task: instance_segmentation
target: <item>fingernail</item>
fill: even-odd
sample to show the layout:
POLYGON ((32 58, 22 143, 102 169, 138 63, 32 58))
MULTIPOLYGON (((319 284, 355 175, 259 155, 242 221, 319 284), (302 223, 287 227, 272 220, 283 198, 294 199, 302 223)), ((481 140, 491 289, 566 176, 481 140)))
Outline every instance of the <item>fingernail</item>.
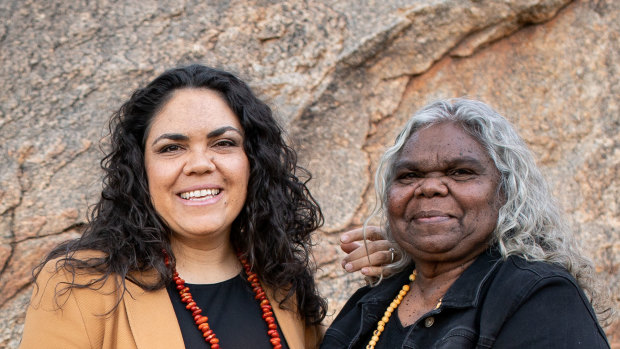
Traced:
POLYGON ((342 234, 340 238, 341 242, 346 243, 348 243, 350 238, 349 235, 345 234, 342 234))
POLYGON ((362 268, 361 271, 362 274, 367 275, 369 273, 369 269, 367 268, 362 268))
POLYGON ((353 270, 353 265, 351 263, 347 263, 344 267, 346 271, 350 271, 349 272, 353 270))

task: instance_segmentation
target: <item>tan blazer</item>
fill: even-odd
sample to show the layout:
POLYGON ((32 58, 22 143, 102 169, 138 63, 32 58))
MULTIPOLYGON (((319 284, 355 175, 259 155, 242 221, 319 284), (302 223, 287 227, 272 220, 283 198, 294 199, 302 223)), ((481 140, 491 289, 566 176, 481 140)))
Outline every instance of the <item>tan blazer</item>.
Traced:
MULTIPOLYGON (((45 267, 37 279, 38 291, 36 286, 27 313, 20 349, 39 348, 137 348, 141 349, 164 348, 185 348, 178 322, 166 289, 148 292, 143 290, 135 284, 127 281, 127 290, 115 311, 107 315, 103 315, 112 309, 118 299, 114 280, 109 280, 98 289, 73 289, 54 300, 55 291, 62 289, 63 283, 70 282, 71 274, 63 270, 54 271, 55 261, 50 261, 45 267)), ((282 332, 291 349, 316 348, 320 343, 323 331, 319 326, 305 326, 303 321, 295 311, 281 309, 274 300, 273 292, 267 291, 282 332)), ((82 283, 93 275, 81 274, 75 278, 82 283)), ((290 305, 287 309, 297 309, 290 305)))

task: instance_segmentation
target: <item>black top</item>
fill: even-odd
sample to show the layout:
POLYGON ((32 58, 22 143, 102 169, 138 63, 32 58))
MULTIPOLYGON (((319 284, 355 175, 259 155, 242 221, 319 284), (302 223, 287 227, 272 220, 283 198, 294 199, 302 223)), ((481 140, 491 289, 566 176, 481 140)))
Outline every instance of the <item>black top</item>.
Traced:
MULTIPOLYGON (((231 279, 215 284, 187 284, 194 300, 202 310, 202 314, 208 317, 209 326, 215 333, 220 342, 221 347, 226 349, 245 348, 259 348, 272 349, 266 323, 262 318, 262 311, 248 282, 242 273, 231 279)), ((166 287, 179 323, 185 346, 192 349, 209 348, 191 315, 182 302, 174 284, 172 283, 166 287)), ((281 341, 283 348, 288 348, 278 325, 281 341)), ((273 308, 279 305, 271 303, 273 308)))
MULTIPOLYGON (((395 311, 380 337, 376 348, 457 348, 461 349, 474 348, 609 348, 605 334, 599 325, 591 305, 573 277, 564 268, 544 262, 529 262, 517 256, 510 256, 504 261, 495 250, 489 250, 479 256, 453 284, 444 296, 440 308, 431 310, 410 326, 400 329, 395 311)), ((321 348, 365 348, 388 305, 409 278, 413 265, 402 272, 384 281, 377 288, 362 287, 347 302, 326 333, 321 348)))

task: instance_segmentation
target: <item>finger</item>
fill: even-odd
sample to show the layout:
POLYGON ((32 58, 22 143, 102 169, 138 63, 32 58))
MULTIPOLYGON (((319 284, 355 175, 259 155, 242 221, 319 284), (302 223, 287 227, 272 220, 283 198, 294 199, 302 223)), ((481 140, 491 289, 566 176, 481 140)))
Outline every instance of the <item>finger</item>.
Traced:
POLYGON ((383 267, 377 267, 366 267, 362 268, 360 272, 364 275, 366 276, 377 277, 381 276, 382 272, 386 277, 385 270, 384 272, 383 267))
POLYGON ((359 242, 352 242, 350 243, 341 243, 340 247, 345 253, 349 254, 360 247, 364 245, 363 244, 359 242))
MULTIPOLYGON (((393 244, 385 240, 381 240, 377 241, 367 241, 367 242, 366 246, 362 243, 364 242, 358 242, 359 247, 353 248, 355 246, 347 246, 346 249, 351 251, 344 257, 343 261, 343 265, 350 261, 361 260, 365 260, 367 264, 368 259, 367 256, 382 251, 387 252, 392 245, 393 244), (365 249, 367 245, 368 250, 365 249)), ((342 250, 345 250, 344 246, 342 250)))
MULTIPOLYGON (((362 241, 364 238, 364 233, 363 226, 359 228, 353 229, 342 234, 341 233, 340 239, 342 243, 350 243, 356 241, 362 241)), ((380 228, 376 226, 366 226, 366 236, 367 240, 376 241, 386 239, 380 228)))
POLYGON ((367 257, 364 253, 363 257, 355 259, 343 260, 343 265, 344 269, 348 272, 354 272, 366 267, 378 267, 392 262, 392 252, 387 250, 382 250, 371 254, 367 257))

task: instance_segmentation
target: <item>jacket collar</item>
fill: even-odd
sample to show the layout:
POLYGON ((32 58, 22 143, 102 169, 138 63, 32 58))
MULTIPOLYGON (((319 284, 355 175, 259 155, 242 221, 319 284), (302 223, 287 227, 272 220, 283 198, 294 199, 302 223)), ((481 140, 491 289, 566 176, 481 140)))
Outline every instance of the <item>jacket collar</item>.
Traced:
MULTIPOLYGON (((475 260, 452 285, 443 297, 442 304, 445 307, 465 307, 477 305, 482 287, 489 279, 492 274, 491 272, 499 263, 501 259, 501 255, 497 249, 492 247, 488 249, 479 256, 475 260)), ((415 266, 412 264, 403 271, 384 281, 378 286, 370 291, 358 301, 358 304, 381 304, 390 302, 401 287, 407 282, 409 277, 415 266)))
POLYGON ((483 287, 489 280, 494 273, 491 272, 500 264, 501 259, 501 255, 496 247, 491 247, 479 256, 463 273, 453 284, 448 290, 443 298, 442 303, 444 307, 466 307, 478 305, 483 287))

